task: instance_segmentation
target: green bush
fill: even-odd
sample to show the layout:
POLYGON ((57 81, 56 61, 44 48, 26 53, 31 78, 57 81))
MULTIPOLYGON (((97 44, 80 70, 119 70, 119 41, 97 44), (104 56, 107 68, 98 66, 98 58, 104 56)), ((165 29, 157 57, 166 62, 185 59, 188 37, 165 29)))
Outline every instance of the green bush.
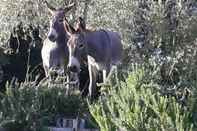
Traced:
POLYGON ((153 83, 145 84, 143 80, 144 78, 144 70, 137 70, 134 72, 129 74, 129 75, 125 82, 121 82, 116 85, 111 85, 110 89, 109 89, 104 92, 105 96, 102 96, 96 104, 89 105, 91 113, 99 125, 102 131, 114 131, 117 129, 121 129, 127 131, 192 131, 193 129, 192 115, 189 108, 184 107, 178 103, 174 97, 163 96, 156 90, 158 85, 154 85, 153 83))
POLYGON ((66 117, 77 117, 78 115, 82 115, 83 113, 87 111, 85 102, 86 103, 77 93, 73 93, 69 95, 66 95, 66 88, 50 87, 50 88, 42 86, 38 86, 30 85, 32 84, 27 82, 17 87, 19 88, 13 88, 10 86, 8 86, 6 91, 5 94, 1 94, 0 97, 1 98, 0 103, 0 127, 4 127, 12 131, 13 130, 14 131, 18 130, 23 131, 39 130, 41 127, 46 126, 50 126, 55 124, 55 120, 57 116, 66 117))

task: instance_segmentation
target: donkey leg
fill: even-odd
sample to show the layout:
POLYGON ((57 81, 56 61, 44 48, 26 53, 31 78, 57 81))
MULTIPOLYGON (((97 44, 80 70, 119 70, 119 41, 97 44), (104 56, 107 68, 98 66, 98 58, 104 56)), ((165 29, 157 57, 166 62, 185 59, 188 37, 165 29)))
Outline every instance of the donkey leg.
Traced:
POLYGON ((107 66, 107 68, 102 70, 103 82, 102 84, 106 84, 107 80, 108 80, 108 76, 110 71, 110 66, 107 66))
MULTIPOLYGON (((66 73, 66 83, 69 83, 70 82, 70 78, 68 73, 66 73)), ((69 84, 67 84, 66 87, 67 91, 69 88, 69 84)))
POLYGON ((89 80, 90 78, 88 90, 89 90, 89 95, 91 98, 92 94, 92 87, 93 79, 92 66, 90 65, 88 65, 89 75, 89 80))
POLYGON ((97 71, 95 67, 91 65, 88 66, 89 72, 90 81, 89 84, 89 95, 92 99, 93 98, 96 96, 96 91, 97 85, 96 87, 97 75, 97 71))
POLYGON ((49 69, 48 68, 44 63, 43 66, 45 73, 45 77, 48 78, 49 76, 49 69))
POLYGON ((102 71, 103 75, 103 83, 106 83, 107 75, 107 73, 105 69, 102 71))

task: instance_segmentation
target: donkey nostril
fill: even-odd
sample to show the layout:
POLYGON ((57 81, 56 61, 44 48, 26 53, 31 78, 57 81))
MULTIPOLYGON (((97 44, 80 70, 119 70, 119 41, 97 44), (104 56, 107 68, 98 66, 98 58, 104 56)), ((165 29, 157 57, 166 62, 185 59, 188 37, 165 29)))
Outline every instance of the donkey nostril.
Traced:
POLYGON ((54 35, 50 35, 49 37, 48 35, 48 39, 53 42, 55 41, 55 36, 54 35))
POLYGON ((68 70, 72 72, 77 72, 78 71, 77 66, 71 66, 67 68, 69 69, 68 70))

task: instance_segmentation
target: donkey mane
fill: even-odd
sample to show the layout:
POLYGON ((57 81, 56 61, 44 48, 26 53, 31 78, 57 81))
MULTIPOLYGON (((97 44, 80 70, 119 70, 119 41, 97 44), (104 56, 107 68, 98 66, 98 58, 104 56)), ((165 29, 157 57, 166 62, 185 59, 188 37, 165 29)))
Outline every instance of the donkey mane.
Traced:
MULTIPOLYGON (((85 28, 83 31, 83 32, 88 33, 92 32, 97 31, 96 29, 92 27, 87 27, 89 28, 85 28)), ((79 33, 80 32, 82 31, 78 28, 75 28, 75 31, 79 33)))

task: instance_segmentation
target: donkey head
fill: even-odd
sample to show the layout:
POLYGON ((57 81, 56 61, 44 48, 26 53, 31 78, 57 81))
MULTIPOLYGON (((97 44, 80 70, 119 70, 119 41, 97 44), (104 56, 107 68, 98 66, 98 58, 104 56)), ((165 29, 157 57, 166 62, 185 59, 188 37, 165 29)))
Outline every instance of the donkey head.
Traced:
POLYGON ((53 42, 55 42, 60 35, 65 35, 65 32, 63 23, 65 15, 65 13, 69 11, 75 4, 73 3, 69 5, 64 8, 55 9, 55 8, 50 5, 49 4, 49 3, 45 1, 45 2, 47 6, 47 7, 52 15, 52 18, 50 22, 50 29, 48 35, 48 39, 53 42))
POLYGON ((69 51, 69 58, 68 69, 72 72, 79 72, 80 70, 80 66, 81 64, 85 64, 87 61, 87 44, 85 36, 85 23, 81 21, 83 19, 79 18, 77 25, 77 26, 76 30, 70 26, 69 25, 67 21, 65 20, 64 24, 65 28, 66 31, 69 36, 69 40, 68 40, 67 44, 69 51))

